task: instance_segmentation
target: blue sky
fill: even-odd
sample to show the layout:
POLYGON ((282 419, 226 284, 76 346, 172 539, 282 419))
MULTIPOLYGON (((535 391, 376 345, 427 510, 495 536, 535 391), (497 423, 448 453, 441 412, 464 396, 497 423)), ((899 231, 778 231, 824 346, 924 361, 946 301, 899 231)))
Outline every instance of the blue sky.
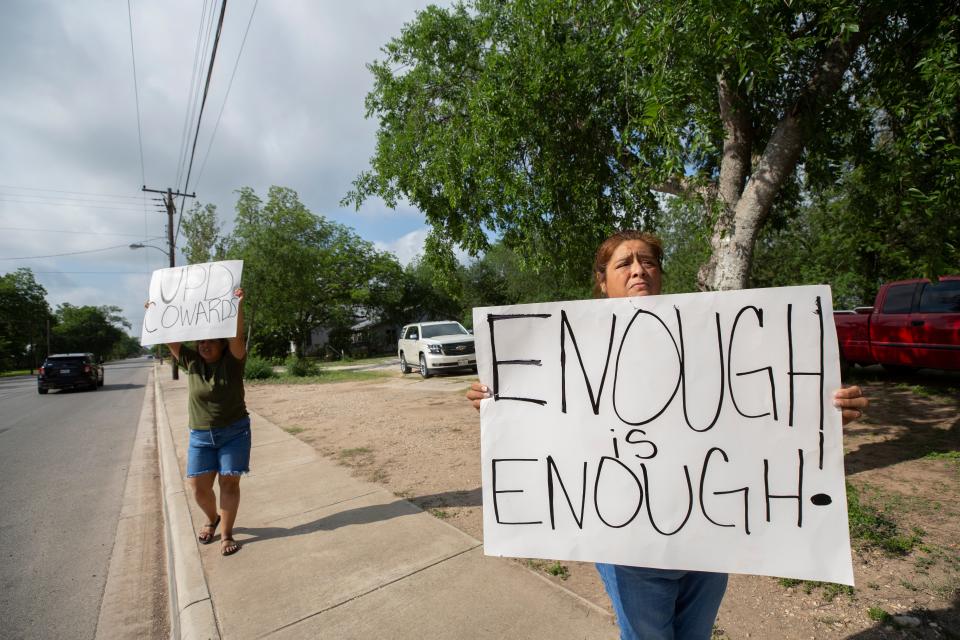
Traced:
MULTIPOLYGON (((4 3, 0 21, 0 140, 0 274, 29 266, 47 290, 51 307, 63 303, 120 306, 138 336, 150 271, 166 266, 166 255, 154 249, 129 250, 129 243, 145 241, 164 248, 166 216, 140 189, 141 184, 160 189, 182 187, 185 170, 181 159, 192 78, 200 67, 194 56, 213 3, 188 0, 142 3, 102 2, 65 3, 53 0, 16 0, 4 3), (131 50, 131 20, 139 102, 140 137, 131 50)), ((374 199, 357 212, 338 205, 359 172, 365 169, 374 149, 376 121, 364 119, 364 100, 373 80, 365 65, 381 56, 380 50, 428 2, 367 0, 339 2, 230 0, 228 4, 189 187, 201 202, 216 204, 222 223, 230 227, 237 188, 248 185, 262 195, 274 184, 293 188, 312 211, 353 227, 361 236, 408 262, 420 249, 427 229, 423 215, 408 205, 391 211, 374 199), (248 24, 247 39, 236 63, 248 24)), ((192 118, 187 143, 192 142, 196 116, 192 118)))

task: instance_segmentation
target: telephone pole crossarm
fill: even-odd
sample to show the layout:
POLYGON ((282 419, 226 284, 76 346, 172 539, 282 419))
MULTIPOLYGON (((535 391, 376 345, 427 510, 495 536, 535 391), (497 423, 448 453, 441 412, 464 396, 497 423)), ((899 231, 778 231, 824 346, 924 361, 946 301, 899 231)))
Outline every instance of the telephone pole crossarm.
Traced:
MULTIPOLYGON (((167 234, 168 236, 168 249, 169 267, 175 267, 175 245, 173 219, 176 212, 174 197, 185 197, 195 198, 196 194, 184 194, 179 192, 175 192, 171 189, 162 190, 150 189, 143 185, 141 191, 161 194, 165 196, 163 200, 168 216, 167 234)), ((179 379, 177 364, 171 353, 172 377, 174 380, 179 379)))

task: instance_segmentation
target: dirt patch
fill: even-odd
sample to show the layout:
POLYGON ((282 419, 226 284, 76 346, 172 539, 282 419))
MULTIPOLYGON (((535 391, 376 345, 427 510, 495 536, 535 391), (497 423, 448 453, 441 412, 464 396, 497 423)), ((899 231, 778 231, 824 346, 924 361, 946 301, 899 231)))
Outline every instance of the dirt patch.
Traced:
MULTIPOLYGON (((718 621, 715 637, 807 639, 812 638, 960 638, 960 376, 894 380, 871 374, 860 381, 872 403, 868 416, 845 430, 846 469, 866 531, 875 530, 893 542, 886 548, 856 538, 854 545, 855 590, 755 576, 732 576, 718 621)), ((379 380, 317 385, 247 385, 247 403, 253 409, 362 477, 380 484, 472 536, 482 540, 479 418, 464 398, 471 376, 436 377, 428 380, 397 374, 379 380)), ((517 560, 568 589, 609 610, 609 602, 592 564, 517 560)))

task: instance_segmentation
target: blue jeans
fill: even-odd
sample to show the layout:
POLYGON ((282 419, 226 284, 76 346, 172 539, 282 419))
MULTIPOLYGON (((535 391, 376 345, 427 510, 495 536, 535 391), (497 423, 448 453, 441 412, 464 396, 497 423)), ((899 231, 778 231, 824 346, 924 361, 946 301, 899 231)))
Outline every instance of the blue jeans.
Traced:
POLYGON ((230 425, 204 430, 190 429, 187 468, 187 477, 194 477, 211 473, 218 473, 224 476, 239 476, 249 472, 249 461, 252 442, 249 416, 245 417, 230 425))
POLYGON ((597 563, 596 567, 611 599, 621 633, 620 640, 709 640, 712 630, 727 584, 727 574, 703 572, 655 569, 597 563))

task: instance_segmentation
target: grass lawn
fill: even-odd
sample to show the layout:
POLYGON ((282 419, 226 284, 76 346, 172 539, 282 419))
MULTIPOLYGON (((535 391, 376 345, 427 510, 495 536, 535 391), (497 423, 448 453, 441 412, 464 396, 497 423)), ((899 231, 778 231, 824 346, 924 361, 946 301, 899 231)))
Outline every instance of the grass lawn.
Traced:
POLYGON ((348 359, 329 361, 315 361, 320 368, 332 368, 350 365, 372 365, 389 363, 397 357, 391 355, 357 359, 348 359))
POLYGON ((390 376, 386 373, 377 371, 338 370, 334 369, 323 371, 318 375, 301 377, 285 375, 278 375, 272 378, 260 380, 245 380, 245 384, 269 384, 276 385, 291 384, 295 385, 308 384, 319 384, 377 379, 390 376))
POLYGON ((10 371, 6 371, 0 372, 0 378, 4 377, 8 377, 28 375, 32 375, 32 370, 12 370, 10 371))

